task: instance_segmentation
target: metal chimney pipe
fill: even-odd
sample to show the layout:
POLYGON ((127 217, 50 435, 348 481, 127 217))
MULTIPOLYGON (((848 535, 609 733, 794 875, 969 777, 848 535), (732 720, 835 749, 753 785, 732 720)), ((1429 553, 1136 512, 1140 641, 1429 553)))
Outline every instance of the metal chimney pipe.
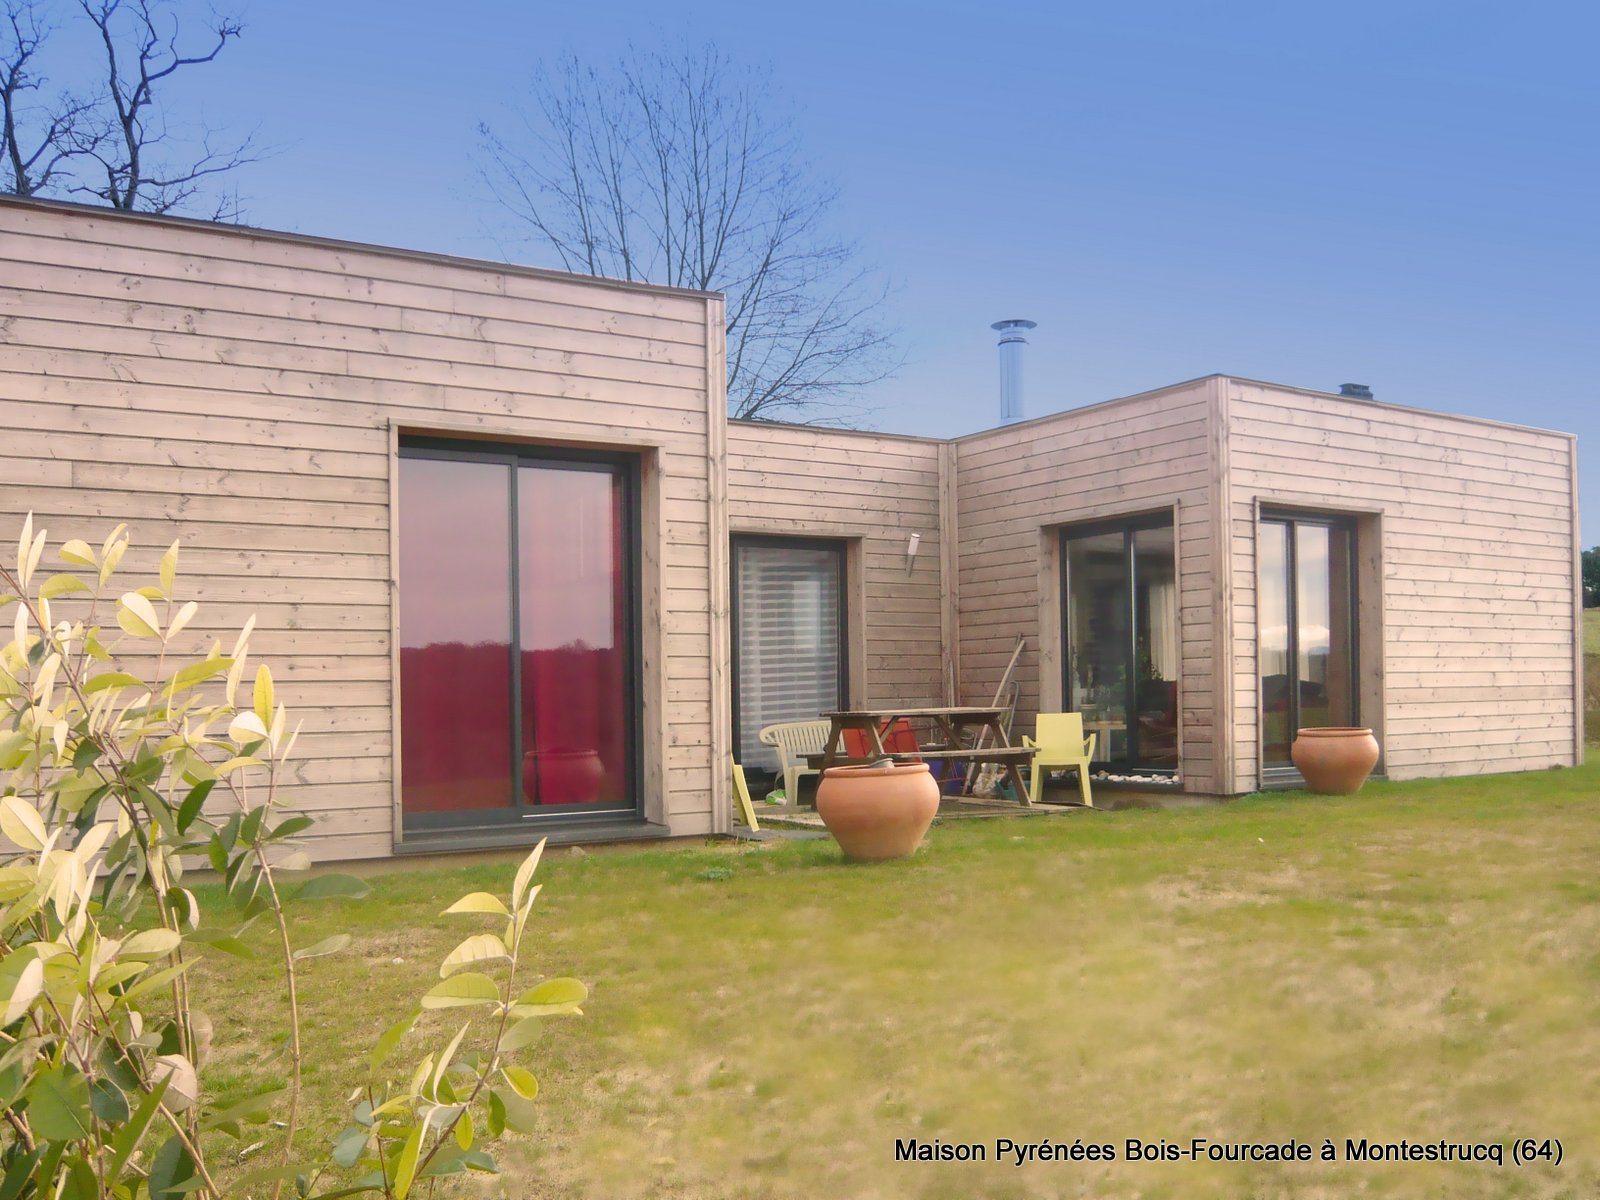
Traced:
POLYGON ((1027 344, 1026 332, 1037 327, 1036 321, 1022 319, 1009 319, 992 323, 991 328, 1001 334, 999 341, 1001 424, 1010 424, 1023 420, 1022 348, 1027 344))

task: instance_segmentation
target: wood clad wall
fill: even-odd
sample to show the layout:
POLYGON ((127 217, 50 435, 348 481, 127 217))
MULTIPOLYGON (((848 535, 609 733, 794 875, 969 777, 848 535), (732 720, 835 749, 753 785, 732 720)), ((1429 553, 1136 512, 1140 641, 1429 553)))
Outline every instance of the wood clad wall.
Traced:
POLYGON ((729 525, 732 533, 843 538, 855 543, 860 578, 848 580, 855 607, 858 663, 852 663, 852 703, 941 702, 941 637, 940 442, 930 440, 756 422, 731 422, 728 429, 729 525), (906 548, 912 532, 922 537, 911 573, 906 570, 906 548))
POLYGON ((1573 439, 1569 436, 1230 379, 1227 400, 1235 698, 1237 706, 1235 791, 1256 787, 1259 752, 1256 611, 1255 511, 1260 503, 1366 515, 1362 527, 1382 544, 1357 548, 1363 560, 1376 551, 1382 596, 1363 598, 1367 616, 1381 616, 1381 647, 1362 644, 1362 674, 1381 669, 1382 709, 1363 713, 1363 723, 1382 722, 1386 770, 1395 779, 1539 768, 1574 763, 1579 742, 1575 696, 1573 439))
POLYGON ((314 852, 326 859, 390 854, 393 828, 390 495, 393 428, 628 449, 645 459, 646 527, 660 532, 646 547, 645 719, 647 810, 681 834, 709 831, 719 786, 710 769, 714 620, 709 600, 714 458, 708 455, 708 415, 721 393, 708 387, 707 297, 277 235, 8 201, 0 202, 0 527, 12 541, 24 510, 35 509, 55 544, 72 535, 97 542, 114 522, 128 520, 136 543, 124 570, 149 572, 172 537, 183 539, 182 584, 203 602, 196 630, 229 638, 252 611, 260 618, 252 650, 275 669, 280 697, 307 720, 295 774, 305 803, 321 815, 314 852))
POLYGON ((1055 554, 1056 531, 1063 525, 1176 509, 1181 644, 1180 689, 1182 775, 1186 791, 1218 791, 1215 742, 1218 638, 1213 535, 1213 380, 1200 381, 969 436, 957 442, 960 561, 960 631, 962 700, 989 704, 1020 632, 1028 641, 1016 675, 1022 686, 1016 729, 1030 732, 1041 703, 1061 704, 1059 586, 1055 554))

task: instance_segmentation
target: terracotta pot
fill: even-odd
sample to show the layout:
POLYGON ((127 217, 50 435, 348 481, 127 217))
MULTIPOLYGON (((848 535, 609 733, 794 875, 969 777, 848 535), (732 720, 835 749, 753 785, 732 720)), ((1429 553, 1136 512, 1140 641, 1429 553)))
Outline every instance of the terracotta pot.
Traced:
POLYGON ((826 769, 816 793, 816 811, 849 860, 874 861, 908 856, 918 848, 938 809, 940 793, 926 763, 911 763, 887 767, 849 766, 826 769))
POLYGON ((1324 794, 1350 794, 1359 790, 1378 761, 1380 750, 1370 728, 1331 727, 1300 729, 1291 748, 1291 759, 1312 791, 1324 794))
POLYGON ((596 750, 557 750, 525 753, 523 768, 523 791, 527 802, 545 804, 589 803, 598 799, 606 770, 596 750))

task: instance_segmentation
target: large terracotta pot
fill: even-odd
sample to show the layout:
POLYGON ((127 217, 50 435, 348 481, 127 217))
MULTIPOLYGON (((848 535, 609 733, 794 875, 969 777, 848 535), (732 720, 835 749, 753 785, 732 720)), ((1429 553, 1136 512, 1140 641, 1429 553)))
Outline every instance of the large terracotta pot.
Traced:
POLYGON ((1291 748, 1291 759, 1312 791, 1324 794, 1350 794, 1359 790, 1378 761, 1381 752, 1370 728, 1331 727, 1300 729, 1291 748))
POLYGON ((912 763, 885 767, 851 766, 826 769, 816 793, 816 809, 820 818, 839 844, 846 858, 870 862, 907 856, 918 848, 938 809, 940 791, 926 763, 912 763))

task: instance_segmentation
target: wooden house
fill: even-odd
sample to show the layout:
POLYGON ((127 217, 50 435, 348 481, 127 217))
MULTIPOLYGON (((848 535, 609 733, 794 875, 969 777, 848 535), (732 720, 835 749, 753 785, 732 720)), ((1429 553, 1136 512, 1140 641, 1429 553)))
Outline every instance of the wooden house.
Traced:
POLYGON ((225 637, 256 613, 254 647, 305 724, 294 783, 319 820, 314 853, 330 860, 520 842, 704 834, 727 828, 729 762, 760 757, 760 725, 854 703, 987 701, 1021 634, 1019 727, 1040 710, 1076 709, 1098 733, 1104 771, 1223 796, 1292 781, 1287 742, 1299 725, 1373 725, 1391 778, 1572 765, 1582 754, 1575 440, 1569 435, 1218 376, 949 440, 726 420, 721 297, 299 236, 0 198, 0 545, 30 509, 57 540, 131 523, 130 571, 147 571, 175 536, 200 632, 225 637))

